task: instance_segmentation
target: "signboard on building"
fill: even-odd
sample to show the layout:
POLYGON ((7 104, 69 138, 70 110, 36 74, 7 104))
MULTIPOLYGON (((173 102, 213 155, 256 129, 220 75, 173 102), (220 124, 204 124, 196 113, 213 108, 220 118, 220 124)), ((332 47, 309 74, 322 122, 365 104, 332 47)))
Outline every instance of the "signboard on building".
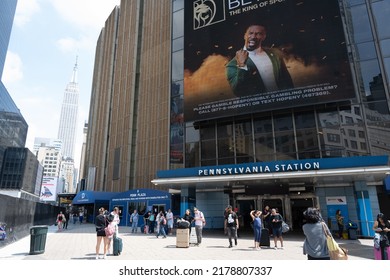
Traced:
POLYGON ((40 198, 41 201, 49 202, 53 202, 56 201, 57 191, 57 187, 58 179, 57 177, 53 177, 43 176, 41 189, 40 198))
POLYGON ((347 100, 355 96, 338 0, 318 0, 305 1, 281 0, 185 0, 184 74, 184 120, 191 121, 215 118, 292 107, 347 100))

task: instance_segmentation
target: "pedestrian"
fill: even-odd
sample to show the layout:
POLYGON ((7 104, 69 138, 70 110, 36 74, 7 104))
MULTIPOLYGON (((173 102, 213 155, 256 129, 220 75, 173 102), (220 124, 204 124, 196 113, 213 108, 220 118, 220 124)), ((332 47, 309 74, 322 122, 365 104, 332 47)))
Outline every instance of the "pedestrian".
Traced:
POLYGON ((63 213, 62 212, 61 210, 57 216, 56 221, 58 229, 58 231, 61 231, 63 227, 63 223, 65 222, 65 217, 63 213))
POLYGON ((149 211, 145 212, 145 213, 143 217, 144 221, 144 232, 145 234, 149 234, 149 220, 151 213, 152 212, 149 211))
POLYGON ((198 246, 201 244, 202 240, 202 234, 203 226, 205 223, 205 219, 203 214, 198 208, 194 207, 194 212, 195 230, 197 238, 197 243, 194 245, 198 246))
POLYGON ((270 206, 266 205, 263 210, 262 214, 263 224, 265 229, 266 227, 269 231, 270 236, 272 236, 272 229, 271 216, 271 211, 270 206))
POLYGON ((76 223, 78 219, 78 214, 77 213, 73 213, 73 224, 77 224, 76 223))
POLYGON ((160 218, 163 213, 163 211, 161 211, 156 215, 155 222, 156 226, 156 230, 157 234, 159 233, 160 225, 160 218))
POLYGON ((67 229, 68 225, 68 222, 70 218, 70 214, 68 210, 66 210, 64 215, 65 217, 65 219, 63 223, 63 229, 67 229))
POLYGON ((166 216, 168 232, 168 235, 172 235, 174 220, 173 221, 174 217, 173 214, 171 210, 172 209, 168 209, 166 216))
POLYGON ((255 250, 259 250, 261 249, 260 244, 261 239, 262 221, 260 217, 262 213, 260 210, 252 210, 250 213, 250 215, 253 221, 254 239, 254 248, 255 250))
POLYGON ((155 223, 156 217, 155 213, 151 212, 149 218, 149 233, 154 233, 155 223))
POLYGON ((79 213, 79 221, 81 225, 83 222, 84 211, 82 209, 79 213))
POLYGON ((118 207, 114 207, 113 212, 112 210, 111 215, 113 215, 114 216, 113 223, 115 226, 115 235, 118 236, 119 234, 119 229, 120 219, 120 215, 119 217, 120 212, 118 207))
POLYGON ((340 209, 339 208, 336 212, 336 219, 338 227, 338 235, 340 239, 343 239, 344 223, 344 217, 343 217, 340 209))
POLYGON ((118 207, 114 207, 113 211, 106 217, 108 220, 110 224, 111 222, 114 228, 114 234, 108 238, 108 246, 107 253, 110 254, 111 242, 114 237, 119 237, 119 225, 120 221, 119 214, 119 209, 118 207))
POLYGON ((374 255, 376 260, 389 260, 390 248, 389 239, 390 241, 390 222, 383 213, 379 213, 375 222, 374 223, 373 229, 377 235, 378 233, 379 235, 378 246, 374 247, 374 255))
POLYGON ((282 228, 283 217, 279 214, 275 208, 272 208, 271 213, 271 217, 272 229, 274 240, 274 249, 277 249, 277 240, 281 241, 280 242, 281 247, 279 248, 283 249, 283 245, 282 228))
POLYGON ((234 239, 236 247, 237 245, 237 230, 239 226, 238 218, 237 214, 233 211, 232 206, 228 206, 227 208, 227 212, 225 216, 224 226, 225 226, 228 236, 229 244, 229 248, 232 248, 233 244, 232 243, 232 239, 234 239))
POLYGON ((130 232, 134 233, 138 232, 137 231, 139 216, 138 211, 135 209, 131 215, 130 218, 130 220, 132 231, 130 232))
POLYGON ((163 212, 160 212, 160 214, 158 220, 159 227, 158 228, 158 232, 156 236, 157 238, 161 235, 163 235, 163 238, 166 238, 165 226, 166 224, 166 219, 163 212))
POLYGON ((97 236, 96 249, 96 259, 99 259, 100 248, 101 246, 102 240, 103 242, 103 259, 106 259, 106 257, 108 246, 108 239, 105 232, 105 228, 106 228, 108 224, 108 220, 107 220, 105 215, 104 214, 105 210, 103 207, 99 209, 99 213, 96 217, 95 220, 95 224, 97 236))
POLYGON ((188 226, 191 231, 191 225, 194 220, 194 218, 191 214, 191 210, 189 209, 188 208, 184 214, 183 219, 183 220, 187 221, 189 224, 189 226, 188 226))
POLYGON ((327 244, 326 236, 324 230, 328 230, 326 224, 324 223, 319 210, 315 208, 310 207, 302 213, 305 220, 305 224, 302 227, 305 238, 303 245, 303 254, 306 255, 308 260, 330 260, 327 244))

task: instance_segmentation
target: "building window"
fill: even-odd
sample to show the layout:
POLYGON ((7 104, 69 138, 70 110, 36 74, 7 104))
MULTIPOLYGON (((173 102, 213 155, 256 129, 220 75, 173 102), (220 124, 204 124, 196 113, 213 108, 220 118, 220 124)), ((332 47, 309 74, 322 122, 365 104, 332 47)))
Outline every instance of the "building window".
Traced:
POLYGON ((114 153, 114 157, 113 174, 113 179, 115 180, 120 179, 120 162, 121 148, 116 148, 114 153))
POLYGON ((328 141, 331 142, 336 143, 340 143, 340 135, 336 134, 328 133, 327 136, 328 141))

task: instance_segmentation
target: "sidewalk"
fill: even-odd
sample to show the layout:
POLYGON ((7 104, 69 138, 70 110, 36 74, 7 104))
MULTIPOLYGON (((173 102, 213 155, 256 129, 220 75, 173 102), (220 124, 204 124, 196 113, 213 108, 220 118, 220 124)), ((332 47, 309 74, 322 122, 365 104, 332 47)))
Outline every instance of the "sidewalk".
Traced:
MULTIPOLYGON (((249 233, 239 237, 237 246, 228 249, 228 238, 221 233, 205 230, 202 243, 199 247, 192 245, 188 248, 176 248, 176 239, 175 235, 164 238, 158 238, 153 234, 147 235, 139 233, 131 235, 129 227, 119 227, 120 236, 123 240, 123 253, 119 256, 108 255, 107 260, 227 260, 307 260, 306 256, 302 254, 303 235, 288 233, 284 235, 284 249, 264 248, 258 251, 254 250, 253 236, 249 233)), ((49 226, 44 253, 36 255, 29 255, 30 245, 30 235, 4 247, 0 248, 0 260, 95 260, 96 231, 93 224, 69 224, 68 229, 58 232, 55 226, 49 226)), ((348 249, 350 260, 373 260, 373 241, 369 239, 360 239, 356 240, 338 240, 339 244, 348 249)), ((271 247, 274 241, 271 240, 271 247)))

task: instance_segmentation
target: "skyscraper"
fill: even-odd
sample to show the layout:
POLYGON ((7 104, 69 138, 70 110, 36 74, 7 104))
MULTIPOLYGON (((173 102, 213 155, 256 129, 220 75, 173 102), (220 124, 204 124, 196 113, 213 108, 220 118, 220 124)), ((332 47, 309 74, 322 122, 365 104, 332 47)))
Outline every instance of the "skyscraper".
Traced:
POLYGON ((78 109, 79 89, 77 79, 77 58, 73 71, 72 75, 71 80, 68 84, 65 90, 64 95, 61 112, 58 134, 58 139, 61 139, 63 142, 62 153, 64 158, 70 158, 74 159, 74 147, 75 143, 77 122, 78 114, 78 109))
POLYGON ((0 170, 2 165, 4 153, 7 147, 11 147, 24 148, 27 136, 28 126, 20 111, 7 90, 2 81, 2 76, 7 53, 11 33, 17 2, 16 0, 6 0, 4 1, 0 1, 0 73, 0 170))

